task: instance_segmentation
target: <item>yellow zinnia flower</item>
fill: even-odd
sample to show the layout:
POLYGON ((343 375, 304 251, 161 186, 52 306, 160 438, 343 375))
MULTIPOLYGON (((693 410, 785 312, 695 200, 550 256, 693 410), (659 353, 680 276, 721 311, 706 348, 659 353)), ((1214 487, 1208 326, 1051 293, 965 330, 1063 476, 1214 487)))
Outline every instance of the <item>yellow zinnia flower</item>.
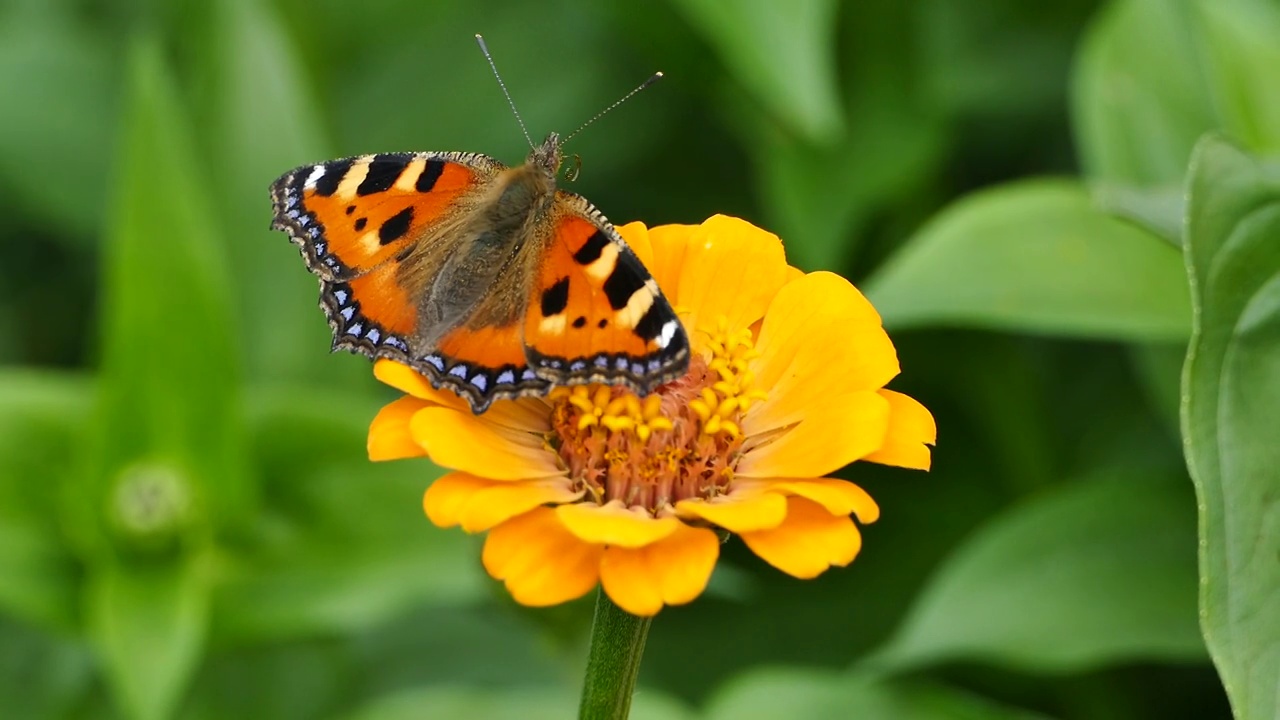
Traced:
POLYGON ((619 231, 652 273, 688 330, 693 353, 688 374, 642 399, 622 388, 587 386, 555 389, 548 397, 498 401, 479 417, 451 392, 437 390, 413 370, 388 360, 376 363, 375 376, 408 395, 386 406, 372 422, 367 446, 374 461, 424 455, 452 471, 434 482, 423 497, 426 514, 436 525, 488 533, 482 555, 484 567, 523 605, 546 606, 581 597, 599 583, 616 604, 636 616, 652 616, 665 605, 687 603, 703 592, 719 555, 718 528, 737 535, 762 559, 794 577, 809 578, 855 559, 862 539, 850 515, 872 523, 880 511, 868 494, 853 483, 824 476, 858 459, 927 470, 936 430, 931 414, 914 399, 883 388, 899 371, 896 354, 875 310, 847 280, 828 272, 804 274, 786 264, 780 239, 741 220, 718 215, 697 226, 622 226, 619 231))

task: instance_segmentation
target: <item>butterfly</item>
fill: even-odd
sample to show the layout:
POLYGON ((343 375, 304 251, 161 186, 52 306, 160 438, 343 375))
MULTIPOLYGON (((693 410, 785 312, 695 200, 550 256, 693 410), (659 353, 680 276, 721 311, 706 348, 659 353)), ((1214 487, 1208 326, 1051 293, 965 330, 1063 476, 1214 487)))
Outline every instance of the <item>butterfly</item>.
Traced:
POLYGON ((557 188, 556 177, 562 161, 560 138, 553 133, 518 166, 508 167, 482 153, 428 152, 364 155, 299 167, 282 175, 270 186, 274 212, 272 227, 286 232, 321 285, 320 302, 333 332, 333 347, 400 362, 422 373, 437 389, 449 389, 465 399, 474 413, 484 412, 495 399, 546 394, 553 386, 595 383, 621 385, 643 395, 687 372, 690 354, 687 333, 650 274, 605 216, 583 197, 557 188))

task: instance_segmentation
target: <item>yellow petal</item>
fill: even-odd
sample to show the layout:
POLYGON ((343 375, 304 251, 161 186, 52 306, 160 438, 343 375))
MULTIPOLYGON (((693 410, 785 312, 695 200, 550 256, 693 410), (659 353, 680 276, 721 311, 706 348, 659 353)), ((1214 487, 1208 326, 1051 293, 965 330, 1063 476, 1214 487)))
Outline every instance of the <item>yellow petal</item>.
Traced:
POLYGON ((632 548, 642 547, 667 537, 683 524, 674 517, 653 518, 646 511, 626 507, 619 501, 612 501, 602 506, 589 503, 556 506, 555 511, 560 520, 568 530, 584 542, 632 548))
POLYGON ((690 602, 703 592, 717 561, 720 543, 715 533, 709 529, 691 527, 681 523, 679 528, 664 539, 641 548, 607 547, 600 564, 600 578, 602 586, 611 599, 621 608, 636 616, 653 616, 665 605, 675 605, 690 602))
POLYGON ((653 261, 653 248, 649 239, 648 230, 643 222, 635 221, 621 226, 615 226, 619 233, 627 244, 647 268, 651 268, 653 261))
MULTIPOLYGON (((750 446, 739 463, 736 473, 743 477, 772 478, 822 477, 882 447, 888 425, 890 403, 876 392, 856 392, 851 394, 835 395, 815 399, 815 405, 808 409, 803 420, 791 428, 752 441, 760 443, 750 446)), ((744 421, 744 428, 750 437, 754 433, 744 421)))
POLYGON ((375 377, 380 381, 412 396, 437 404, 457 409, 467 408, 466 402, 453 393, 435 389, 425 377, 411 368, 395 361, 381 359, 375 362, 374 370, 375 377))
POLYGON ((859 521, 865 524, 875 522, 879 516, 879 507, 866 491, 853 483, 835 478, 806 478, 802 479, 735 479, 735 486, 741 486, 745 489, 756 489, 767 494, 780 494, 803 497, 821 505, 832 515, 856 514, 859 521))
POLYGON ((737 218, 718 215, 707 220, 689 235, 681 268, 674 303, 689 312, 682 317, 695 345, 703 340, 699 330, 714 331, 721 317, 727 319, 729 329, 746 328, 762 317, 774 296, 786 281, 788 272, 782 245, 778 237, 737 218))
POLYGON ((648 238, 654 253, 653 262, 647 266, 669 301, 677 304, 680 275, 690 238, 697 227, 693 225, 668 224, 648 229, 648 238))
POLYGON ((367 440, 367 450, 370 461, 378 461, 427 456, 425 449, 414 440, 410 431, 410 420, 417 411, 429 406, 431 404, 412 396, 405 396, 383 407, 372 421, 367 440))
POLYGON ((831 566, 845 566, 855 558, 861 546, 861 536, 851 519, 843 515, 833 515, 820 505, 799 497, 791 497, 788 502, 787 519, 775 529, 741 534, 742 538, 749 548, 767 562, 782 571, 802 579, 814 578, 831 566))
POLYGON ((474 495, 498 482, 461 472, 451 472, 435 480, 428 488, 424 495, 423 502, 424 511, 432 523, 443 529, 460 525, 462 513, 466 505, 474 495))
POLYGON ((551 408, 544 399, 531 397, 525 398, 496 400, 481 417, 482 421, 517 431, 542 434, 551 430, 550 420, 551 408))
POLYGON ((679 501, 675 507, 678 516, 689 519, 701 519, 735 533, 774 528, 782 522, 786 514, 786 502, 781 494, 750 490, 738 491, 735 487, 735 492, 709 500, 695 499, 679 501))
POLYGON ((536 607, 554 605, 580 597, 593 588, 598 581, 603 547, 584 543, 567 531, 550 508, 541 507, 509 520, 489 531, 482 554, 482 563, 491 576, 502 581, 515 600, 523 605, 536 607))
POLYGON ((851 390, 878 390, 899 372, 895 348, 880 324, 880 318, 868 301, 844 278, 829 272, 816 272, 790 283, 781 289, 770 305, 761 327, 756 346, 760 355, 752 365, 756 375, 756 385, 768 393, 768 398, 752 408, 751 416, 757 432, 794 423, 815 397, 851 390))
POLYGON ((495 483, 477 492, 467 501, 460 514, 460 523, 463 530, 470 533, 481 532, 542 505, 574 502, 583 496, 583 490, 574 491, 568 478, 553 478, 545 480, 495 483))
POLYGON ((494 480, 517 480, 543 478, 564 474, 554 454, 543 446, 541 436, 512 430, 485 421, 468 410, 461 411, 437 406, 419 410, 410 422, 413 437, 426 448, 432 460, 443 467, 463 471, 494 480))
POLYGON ((929 470, 931 462, 931 452, 927 446, 936 444, 936 424, 932 415, 922 404, 906 395, 882 388, 878 393, 890 403, 890 411, 888 429, 885 440, 880 449, 866 456, 865 460, 907 468, 929 470))

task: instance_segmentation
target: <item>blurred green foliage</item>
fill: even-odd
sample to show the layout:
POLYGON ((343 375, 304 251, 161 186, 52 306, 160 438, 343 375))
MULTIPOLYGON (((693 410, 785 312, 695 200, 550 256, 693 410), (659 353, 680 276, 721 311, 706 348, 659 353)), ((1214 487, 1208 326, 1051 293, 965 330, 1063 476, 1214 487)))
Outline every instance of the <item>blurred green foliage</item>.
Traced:
POLYGON ((267 184, 287 168, 345 154, 402 150, 475 150, 517 163, 525 143, 471 37, 483 32, 533 134, 570 130, 657 68, 668 78, 574 141, 585 165, 577 188, 617 221, 696 222, 718 211, 739 215, 781 234, 796 265, 839 270, 865 287, 895 335, 905 373, 895 384, 932 408, 942 431, 930 475, 854 465, 843 474, 868 488, 884 508, 857 563, 807 583, 783 577, 731 542, 704 598, 660 614, 651 633, 634 718, 1161 718, 1275 718, 1280 660, 1280 503, 1276 430, 1280 424, 1280 172, 1263 158, 1280 154, 1280 4, 1270 0, 861 0, 671 0, 661 3, 272 0, 4 0, 0 5, 0 363, 0 714, 9 719, 568 718, 575 706, 589 605, 533 611, 514 606, 480 571, 476 539, 435 529, 421 516, 420 494, 437 472, 424 461, 374 465, 363 460, 366 424, 389 397, 361 358, 331 355, 313 281, 284 237, 268 232, 267 184))

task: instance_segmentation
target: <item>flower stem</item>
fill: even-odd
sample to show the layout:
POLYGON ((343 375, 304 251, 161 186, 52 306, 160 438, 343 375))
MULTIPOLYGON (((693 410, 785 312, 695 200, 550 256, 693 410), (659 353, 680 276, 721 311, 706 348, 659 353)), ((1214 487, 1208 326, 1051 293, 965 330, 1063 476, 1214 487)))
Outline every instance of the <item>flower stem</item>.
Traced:
POLYGON ((597 595, 587 664, 579 713, 579 720, 626 720, 629 714, 632 697, 648 632, 652 618, 631 615, 614 604, 601 588, 597 595))

